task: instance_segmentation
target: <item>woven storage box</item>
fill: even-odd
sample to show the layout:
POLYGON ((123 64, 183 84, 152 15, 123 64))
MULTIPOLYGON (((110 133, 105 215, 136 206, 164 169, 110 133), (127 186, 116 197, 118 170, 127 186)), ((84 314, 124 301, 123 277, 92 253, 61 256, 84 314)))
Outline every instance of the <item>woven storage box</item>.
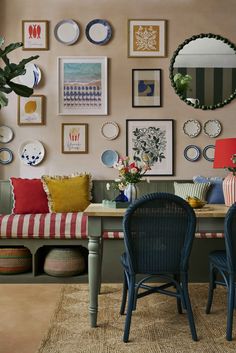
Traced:
POLYGON ((26 248, 21 247, 23 248, 0 248, 0 274, 2 275, 6 274, 6 275, 23 273, 26 272, 30 271, 32 266, 32 256, 30 250, 26 248))
POLYGON ((58 276, 63 277, 72 276, 80 274, 84 272, 86 268, 86 262, 84 257, 80 249, 76 248, 52 248, 48 253, 45 258, 44 267, 44 272, 52 276, 58 276))

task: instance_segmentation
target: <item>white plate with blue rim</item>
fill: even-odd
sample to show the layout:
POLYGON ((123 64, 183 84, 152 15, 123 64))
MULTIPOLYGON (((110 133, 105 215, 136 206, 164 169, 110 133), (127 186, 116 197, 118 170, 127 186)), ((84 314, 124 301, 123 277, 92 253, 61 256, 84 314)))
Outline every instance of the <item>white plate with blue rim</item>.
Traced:
POLYGON ((184 156, 187 160, 192 162, 196 161, 200 158, 201 152, 200 148, 195 145, 188 145, 184 150, 184 156))
POLYGON ((3 164, 8 164, 12 162, 13 158, 13 154, 11 150, 7 148, 0 148, 0 163, 3 164))
POLYGON ((36 140, 30 140, 21 144, 21 145, 18 152, 21 160, 24 164, 31 166, 35 166, 42 162, 44 158, 45 154, 45 150, 43 145, 40 141, 36 140))
POLYGON ((101 155, 101 160, 104 165, 108 167, 113 167, 114 164, 118 162, 119 157, 118 153, 114 150, 105 150, 101 155))
POLYGON ((54 29, 54 34, 56 39, 61 43, 67 45, 71 45, 75 43, 79 38, 80 34, 80 29, 78 23, 71 19, 67 19, 61 21, 57 23, 54 29))
POLYGON ((107 20, 98 19, 94 19, 87 24, 85 32, 87 39, 92 43, 98 45, 103 45, 107 43, 111 38, 112 34, 112 30, 110 25, 107 20))
POLYGON ((215 147, 215 145, 207 145, 203 150, 203 156, 207 161, 212 162, 214 161, 215 147))

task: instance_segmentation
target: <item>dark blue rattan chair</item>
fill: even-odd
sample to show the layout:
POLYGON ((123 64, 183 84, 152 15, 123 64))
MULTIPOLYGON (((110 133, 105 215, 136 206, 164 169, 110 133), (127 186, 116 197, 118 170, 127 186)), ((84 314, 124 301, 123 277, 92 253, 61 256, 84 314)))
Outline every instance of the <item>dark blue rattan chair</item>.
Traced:
POLYGON ((226 215, 224 225, 224 231, 226 251, 215 251, 210 253, 209 257, 210 277, 209 292, 207 305, 206 309, 206 313, 209 314, 211 309, 213 298, 214 290, 217 285, 224 285, 227 289, 227 320, 226 339, 231 342, 232 338, 233 315, 235 304, 235 293, 236 285, 235 281, 236 271, 236 203, 230 207, 226 215))
POLYGON ((189 258, 195 233, 196 221, 195 213, 188 203, 179 197, 168 193, 152 193, 144 196, 134 202, 126 211, 123 221, 125 248, 125 252, 121 258, 124 269, 124 275, 123 294, 120 313, 124 314, 126 305, 127 295, 128 293, 128 301, 123 341, 128 343, 132 313, 136 308, 137 299, 153 293, 159 293, 168 295, 176 298, 178 312, 182 314, 182 308, 186 309, 193 340, 197 341, 197 335, 190 301, 188 291, 188 268, 189 258), (150 281, 154 276, 159 285, 150 285, 150 281), (137 280, 136 275, 141 275, 142 279, 137 280), (139 293, 140 288, 145 290, 139 293))

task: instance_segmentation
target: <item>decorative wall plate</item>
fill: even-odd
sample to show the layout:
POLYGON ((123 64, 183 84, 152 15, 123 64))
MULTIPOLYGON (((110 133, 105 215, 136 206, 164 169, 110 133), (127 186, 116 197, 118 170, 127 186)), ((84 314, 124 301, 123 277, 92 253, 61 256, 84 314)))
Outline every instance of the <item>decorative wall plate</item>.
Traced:
POLYGON ((54 29, 54 35, 55 37, 60 43, 68 45, 72 45, 73 44, 78 40, 80 33, 79 25, 73 20, 71 19, 65 19, 67 20, 63 20, 57 23, 54 29))
POLYGON ((200 157, 201 152, 200 148, 195 145, 188 145, 184 150, 184 156, 187 160, 192 162, 197 161, 200 157))
POLYGON ((102 153, 101 158, 101 160, 104 165, 108 167, 113 167, 114 164, 118 162, 119 156, 117 152, 113 150, 106 150, 102 153))
POLYGON ((39 83, 41 79, 41 71, 37 65, 30 62, 25 65, 26 72, 24 75, 20 75, 18 78, 19 83, 23 85, 25 85, 31 88, 36 87, 39 83))
POLYGON ((101 132, 104 138, 106 138, 108 140, 113 140, 117 138, 119 134, 119 127, 117 123, 116 122, 108 121, 103 124, 101 128, 101 132))
POLYGON ((87 38, 91 43, 99 45, 103 45, 107 43, 110 39, 112 34, 112 30, 110 25, 106 20, 96 19, 91 21, 87 24, 85 32, 87 38))
POLYGON ((12 162, 13 158, 13 154, 11 150, 7 148, 0 148, 0 163, 3 164, 8 164, 12 162))
POLYGON ((22 144, 19 149, 19 156, 22 162, 27 165, 33 166, 37 165, 43 161, 45 154, 45 150, 43 145, 40 141, 34 140, 30 140, 23 143, 22 144))
POLYGON ((0 125, 0 143, 7 143, 11 141, 12 140, 14 136, 13 131, 10 127, 2 125, 0 125))
POLYGON ((183 130, 185 134, 192 138, 198 136, 201 131, 201 125, 199 121, 197 120, 188 120, 184 123, 183 128, 183 130))
POLYGON ((206 121, 203 127, 203 129, 204 133, 210 137, 217 137, 221 132, 222 128, 221 123, 217 120, 209 120, 207 121, 206 121))
POLYGON ((207 145, 203 150, 203 156, 207 161, 212 162, 214 161, 215 147, 215 145, 207 145))

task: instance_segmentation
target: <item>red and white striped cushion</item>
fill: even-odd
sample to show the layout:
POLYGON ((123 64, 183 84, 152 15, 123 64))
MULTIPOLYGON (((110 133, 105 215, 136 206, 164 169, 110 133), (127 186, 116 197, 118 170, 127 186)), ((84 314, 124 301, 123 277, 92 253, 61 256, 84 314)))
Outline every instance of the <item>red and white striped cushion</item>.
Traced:
POLYGON ((87 216, 82 212, 76 212, 74 213, 61 213, 27 214, 22 214, 0 215, 0 238, 33 238, 66 239, 86 239, 88 234, 87 223, 87 216))
MULTIPOLYGON (((224 233, 220 232, 207 232, 203 231, 205 232, 199 232, 195 233, 195 238, 202 238, 200 239, 209 238, 224 238, 224 233)), ((124 237, 124 236, 123 232, 117 231, 104 231, 103 234, 103 238, 106 239, 123 239, 124 237)))

